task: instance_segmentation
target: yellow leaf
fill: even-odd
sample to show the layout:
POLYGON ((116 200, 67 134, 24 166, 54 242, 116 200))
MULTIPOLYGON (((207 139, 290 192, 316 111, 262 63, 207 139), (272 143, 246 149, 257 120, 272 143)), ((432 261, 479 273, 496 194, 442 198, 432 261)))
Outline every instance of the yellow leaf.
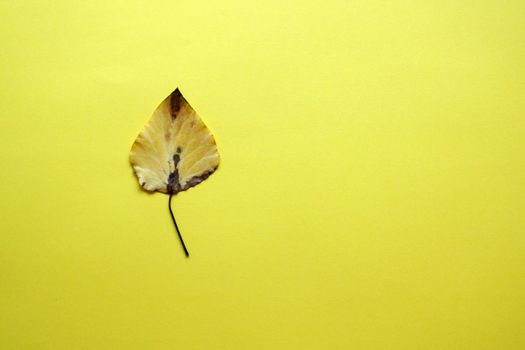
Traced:
POLYGON ((130 160, 141 186, 148 191, 157 191, 168 194, 175 194, 194 186, 203 181, 217 169, 219 162, 219 155, 214 137, 198 115, 188 103, 177 88, 176 90, 159 105, 148 122, 138 136, 131 149, 130 160))

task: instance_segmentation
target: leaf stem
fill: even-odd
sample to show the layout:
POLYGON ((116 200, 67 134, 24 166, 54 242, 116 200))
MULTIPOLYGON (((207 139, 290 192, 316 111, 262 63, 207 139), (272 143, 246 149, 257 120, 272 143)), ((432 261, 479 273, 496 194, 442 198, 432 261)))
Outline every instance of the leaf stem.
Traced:
POLYGON ((172 193, 170 193, 169 198, 169 209, 171 216, 172 219, 178 235, 183 248, 185 253, 186 257, 189 257, 189 253, 186 247, 181 234, 178 227, 174 216, 172 211, 171 206, 172 193))

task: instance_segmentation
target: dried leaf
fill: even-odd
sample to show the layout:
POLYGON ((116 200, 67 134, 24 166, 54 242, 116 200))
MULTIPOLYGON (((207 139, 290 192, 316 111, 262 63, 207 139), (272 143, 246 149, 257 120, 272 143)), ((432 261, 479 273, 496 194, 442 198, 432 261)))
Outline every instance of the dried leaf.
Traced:
POLYGON ((205 180, 217 169, 219 162, 219 155, 214 137, 198 115, 188 103, 177 88, 176 90, 159 105, 148 122, 138 136, 131 149, 130 160, 141 186, 148 191, 157 191, 168 194, 174 194, 192 187, 205 180))

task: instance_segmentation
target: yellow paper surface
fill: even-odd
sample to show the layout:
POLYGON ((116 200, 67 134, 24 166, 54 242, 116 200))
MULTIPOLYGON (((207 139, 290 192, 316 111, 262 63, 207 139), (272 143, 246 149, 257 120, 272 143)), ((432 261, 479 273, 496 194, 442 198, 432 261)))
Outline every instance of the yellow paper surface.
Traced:
POLYGON ((521 1, 224 1, 51 1, 5 1, 0 4, 0 83, 0 349, 525 349, 525 3, 521 1), (177 86, 215 135, 222 161, 219 170, 202 184, 175 197, 172 206, 191 255, 186 260, 169 217, 166 195, 141 192, 128 160, 131 145, 157 105, 177 86))

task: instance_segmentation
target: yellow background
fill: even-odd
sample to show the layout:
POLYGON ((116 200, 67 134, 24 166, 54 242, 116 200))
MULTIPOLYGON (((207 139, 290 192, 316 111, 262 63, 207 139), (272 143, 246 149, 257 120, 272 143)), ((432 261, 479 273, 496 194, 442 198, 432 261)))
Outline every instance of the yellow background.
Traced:
POLYGON ((525 349, 525 5, 524 1, 210 1, 102 1, 5 1, 0 4, 1 125, 0 134, 0 348, 9 349, 525 349), (128 162, 129 147, 155 108, 177 85, 216 136, 222 159, 221 168, 202 184, 175 197, 174 210, 192 257, 185 258, 167 211, 167 196, 142 192, 128 162))

